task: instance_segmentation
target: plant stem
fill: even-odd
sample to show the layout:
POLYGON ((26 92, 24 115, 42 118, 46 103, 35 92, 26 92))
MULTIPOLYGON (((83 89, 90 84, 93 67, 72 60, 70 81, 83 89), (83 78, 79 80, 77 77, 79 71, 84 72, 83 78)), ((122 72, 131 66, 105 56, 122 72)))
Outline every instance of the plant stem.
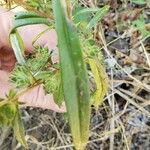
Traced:
POLYGON ((16 103, 17 102, 18 104, 18 98, 26 93, 35 87, 41 84, 42 82, 40 82, 40 81, 35 83, 30 87, 28 87, 28 88, 24 90, 19 93, 12 99, 10 100, 16 103))
POLYGON ((67 11, 68 17, 71 21, 72 18, 72 9, 71 0, 66 0, 67 11))

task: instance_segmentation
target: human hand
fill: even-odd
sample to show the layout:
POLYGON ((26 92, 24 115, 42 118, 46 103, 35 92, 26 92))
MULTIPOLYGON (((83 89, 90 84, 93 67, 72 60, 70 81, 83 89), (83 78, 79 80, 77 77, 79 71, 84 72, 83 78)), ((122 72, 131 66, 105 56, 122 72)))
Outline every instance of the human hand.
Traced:
MULTIPOLYGON (((15 64, 16 61, 15 56, 9 42, 9 34, 12 26, 12 22, 14 15, 13 13, 2 8, 0 8, 0 22, 1 20, 0 29, 0 90, 0 97, 4 97, 6 93, 7 93, 9 89, 13 88, 13 86, 9 81, 9 74, 13 68, 15 64)), ((64 112, 66 111, 64 103, 60 108, 54 103, 53 96, 49 94, 45 96, 44 92, 43 87, 42 85, 39 86, 34 88, 26 94, 20 97, 19 101, 24 103, 28 106, 45 108, 46 109, 50 109, 59 112, 64 112)), ((43 25, 30 25, 17 29, 20 34, 24 42, 25 47, 25 51, 26 53, 30 53, 33 48, 32 43, 33 39, 35 38, 37 34, 47 29, 47 26, 43 25)), ((56 48, 57 42, 57 38, 55 30, 50 30, 44 34, 36 41, 35 46, 39 45, 43 45, 48 48, 51 49, 55 50, 55 54, 53 55, 52 60, 54 62, 58 61, 57 46, 56 48)))

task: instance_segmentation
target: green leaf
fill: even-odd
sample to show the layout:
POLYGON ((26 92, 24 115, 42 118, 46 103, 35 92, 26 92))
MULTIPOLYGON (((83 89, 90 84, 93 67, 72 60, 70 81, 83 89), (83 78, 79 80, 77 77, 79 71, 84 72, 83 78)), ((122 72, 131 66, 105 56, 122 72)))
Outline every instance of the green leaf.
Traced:
POLYGON ((25 139, 24 129, 23 124, 22 122, 20 112, 18 107, 17 112, 14 120, 13 127, 14 133, 16 138, 18 141, 19 142, 20 142, 23 147, 27 149, 28 149, 28 145, 25 139))
POLYGON ((0 110, 0 125, 5 126, 11 126, 13 123, 13 121, 15 117, 17 109, 16 110, 16 105, 14 103, 10 102, 7 103, 3 105, 1 105, 0 110))
POLYGON ((73 24, 70 20, 68 20, 65 9, 65 1, 63 0, 53 0, 53 6, 54 14, 56 25, 56 29, 58 37, 58 44, 60 56, 61 73, 62 77, 62 81, 64 93, 65 100, 68 114, 69 122, 71 129, 73 139, 76 149, 81 150, 83 150, 88 140, 89 134, 90 111, 90 98, 88 80, 87 73, 83 59, 81 46, 80 45, 79 38, 77 34, 76 30, 73 24))
POLYGON ((146 0, 132 0, 132 2, 139 5, 143 5, 146 4, 146 0))
POLYGON ((29 69, 30 67, 30 69, 35 75, 38 71, 39 72, 45 68, 46 68, 47 63, 49 62, 50 56, 50 50, 48 48, 40 47, 36 47, 34 51, 33 51, 31 56, 30 57, 27 61, 27 65, 29 69))
POLYGON ((15 15, 15 19, 19 19, 32 18, 41 18, 39 17, 43 18, 43 16, 39 16, 39 15, 33 12, 29 12, 25 11, 26 12, 17 12, 15 15))
POLYGON ((13 22, 13 27, 11 31, 11 32, 15 32, 13 31, 15 30, 19 27, 28 25, 39 24, 45 24, 49 26, 50 25, 50 21, 47 21, 49 20, 45 18, 38 15, 34 13, 28 12, 18 12, 20 13, 16 13, 14 23, 13 22))
POLYGON ((55 74, 51 75, 49 75, 49 78, 46 78, 45 82, 44 80, 44 88, 47 93, 49 93, 53 94, 54 99, 55 103, 59 105, 59 107, 62 103, 64 99, 64 95, 62 85, 60 71, 56 72, 55 74))
POLYGON ((12 31, 19 27, 25 26, 28 25, 41 24, 45 24, 49 26, 50 26, 51 23, 47 20, 48 19, 42 18, 38 17, 40 18, 35 17, 37 18, 27 18, 15 20, 12 31))
POLYGON ((90 20, 91 20, 92 16, 91 12, 88 12, 88 10, 85 14, 84 11, 85 11, 83 7, 81 7, 78 3, 74 6, 73 10, 72 15, 73 13, 73 21, 77 26, 77 27, 83 31, 83 29, 85 29, 90 20), (83 14, 82 12, 83 10, 83 14), (82 13, 79 13, 80 12, 82 13))
POLYGON ((16 65, 14 70, 12 72, 10 76, 10 79, 12 83, 14 83, 17 88, 25 88, 30 86, 35 83, 36 79, 35 81, 34 77, 30 71, 26 66, 22 65, 16 65))
MULTIPOLYGON (((64 101, 64 96, 63 89, 61 81, 59 81, 59 84, 56 91, 53 93, 54 100, 57 105, 60 106, 61 106, 63 101, 64 101)), ((60 79, 59 78, 59 80, 60 80, 60 79)))
POLYGON ((12 33, 11 31, 10 38, 10 42, 15 54, 17 60, 19 64, 25 64, 24 51, 24 45, 22 40, 20 36, 16 30, 15 29, 12 33))
POLYGON ((87 14, 99 11, 99 8, 84 8, 86 9, 82 9, 77 12, 74 16, 75 17, 79 16, 80 15, 85 15, 83 14, 87 15, 87 14))
POLYGON ((146 29, 146 25, 147 25, 145 22, 144 13, 141 13, 140 17, 134 21, 132 23, 132 27, 136 30, 140 31, 141 35, 144 37, 150 36, 150 32, 146 29))
POLYGON ((104 5, 104 7, 99 9, 99 11, 97 11, 97 13, 95 15, 88 24, 87 26, 87 30, 91 29, 91 28, 96 26, 98 22, 102 19, 105 14, 106 16, 107 11, 108 13, 109 7, 107 4, 105 7, 104 5))

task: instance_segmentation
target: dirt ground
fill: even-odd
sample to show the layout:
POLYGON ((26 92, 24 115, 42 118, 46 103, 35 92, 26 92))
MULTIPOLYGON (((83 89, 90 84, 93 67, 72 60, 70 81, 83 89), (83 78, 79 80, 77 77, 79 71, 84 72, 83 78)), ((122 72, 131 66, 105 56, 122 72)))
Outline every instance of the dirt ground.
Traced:
MULTIPOLYGON (((97 28, 95 32, 95 36, 104 56, 106 68, 110 81, 109 91, 105 98, 103 103, 98 110, 92 109, 89 141, 86 150, 150 150, 150 1, 138 0, 132 0, 128 1, 124 0, 99 0, 87 1, 81 0, 80 4, 84 7, 102 6, 109 3, 111 7, 110 11, 104 18, 101 24, 97 28)), ((30 150, 74 150, 70 132, 66 116, 65 114, 60 114, 49 110, 45 110, 34 108, 22 108, 22 113, 26 134, 30 150)), ((0 129, 0 150, 23 150, 20 144, 17 143, 10 128, 0 129)))

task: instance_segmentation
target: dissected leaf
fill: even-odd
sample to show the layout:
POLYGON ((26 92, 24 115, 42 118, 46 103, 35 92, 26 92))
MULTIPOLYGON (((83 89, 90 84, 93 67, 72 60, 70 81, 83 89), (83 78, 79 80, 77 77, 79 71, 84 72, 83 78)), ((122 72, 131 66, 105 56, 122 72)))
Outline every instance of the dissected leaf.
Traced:
POLYGON ((79 38, 77 35, 76 30, 74 26, 70 20, 68 20, 65 9, 65 1, 63 0, 53 0, 53 7, 56 25, 56 29, 58 37, 58 44, 60 55, 60 63, 61 67, 62 81, 64 93, 65 100, 68 114, 69 122, 71 129, 73 139, 76 149, 81 150, 83 150, 88 140, 89 134, 90 111, 90 98, 88 81, 87 74, 83 60, 82 52, 79 40, 79 38))
POLYGON ((44 88, 46 92, 46 93, 53 94, 54 99, 55 103, 59 105, 59 107, 62 103, 64 98, 64 95, 62 87, 61 77, 60 72, 55 72, 57 73, 50 75, 49 73, 49 77, 45 78, 44 83, 44 88))
POLYGON ((93 100, 93 104, 97 109, 98 107, 103 101, 103 99, 108 89, 108 78, 103 66, 95 60, 93 59, 91 59, 89 57, 88 61, 89 59, 89 64, 91 68, 93 75, 96 85, 96 91, 93 98, 94 102, 93 100))
POLYGON ((50 52, 48 48, 40 47, 36 47, 34 51, 33 51, 31 56, 30 57, 27 61, 27 65, 30 70, 35 74, 39 72, 47 67, 47 64, 50 58, 50 52))
POLYGON ((11 82, 14 83, 17 88, 25 88, 30 86, 35 83, 35 80, 32 74, 28 68, 26 66, 22 65, 16 65, 16 66, 11 75, 10 76, 11 82))
POLYGON ((28 149, 28 145, 25 139, 24 129, 23 124, 22 122, 20 113, 19 108, 17 108, 17 112, 16 115, 14 119, 13 128, 15 136, 18 141, 19 142, 20 142, 23 147, 24 145, 24 148, 28 149))

